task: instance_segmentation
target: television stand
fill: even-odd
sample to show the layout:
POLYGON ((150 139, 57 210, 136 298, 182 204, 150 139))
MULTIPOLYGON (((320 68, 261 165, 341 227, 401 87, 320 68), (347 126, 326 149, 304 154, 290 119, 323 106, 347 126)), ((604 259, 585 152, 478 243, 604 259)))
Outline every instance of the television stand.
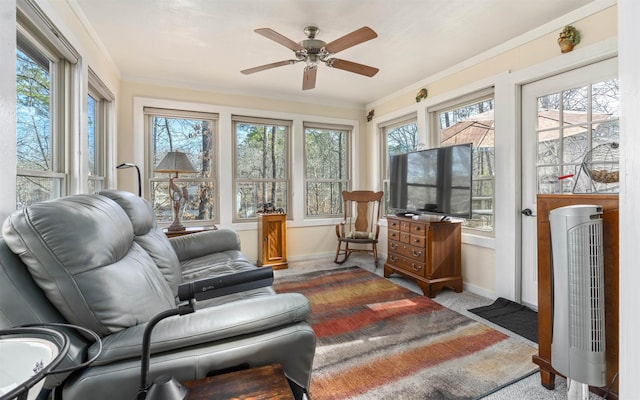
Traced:
POLYGON ((432 222, 411 219, 406 217, 388 216, 388 254, 384 269, 384 276, 388 278, 394 273, 398 273, 415 281, 422 290, 424 295, 432 298, 444 287, 451 287, 458 293, 463 291, 463 283, 461 271, 461 224, 448 221, 432 222))

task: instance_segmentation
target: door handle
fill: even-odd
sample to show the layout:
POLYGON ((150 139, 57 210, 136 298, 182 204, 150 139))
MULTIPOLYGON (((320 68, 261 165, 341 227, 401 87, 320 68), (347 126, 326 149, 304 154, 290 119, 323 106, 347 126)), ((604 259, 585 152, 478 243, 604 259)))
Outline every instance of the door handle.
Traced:
POLYGON ((522 214, 529 217, 536 217, 535 213, 534 215, 531 209, 527 208, 523 210, 522 209, 521 214, 522 214))

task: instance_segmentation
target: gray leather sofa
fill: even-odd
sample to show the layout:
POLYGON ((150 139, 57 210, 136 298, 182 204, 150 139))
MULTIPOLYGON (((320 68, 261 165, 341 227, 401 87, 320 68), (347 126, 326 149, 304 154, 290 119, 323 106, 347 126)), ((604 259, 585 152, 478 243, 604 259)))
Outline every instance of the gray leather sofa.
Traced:
MULTIPOLYGON (((103 349, 96 361, 89 366, 68 374, 48 377, 46 387, 55 387, 56 398, 106 400, 135 398, 140 380, 140 364, 142 335, 147 322, 157 313, 176 307, 177 287, 182 283, 205 277, 224 275, 257 268, 241 253, 238 235, 230 230, 210 231, 168 239, 156 224, 153 210, 148 202, 128 192, 107 191, 92 195, 76 195, 37 204, 13 213, 4 223, 0 240, 0 329, 35 323, 70 323, 90 329, 102 337, 103 349)), ((298 399, 308 388, 315 349, 315 334, 306 320, 310 311, 309 301, 301 294, 276 294, 270 286, 198 302, 195 313, 167 318, 154 327, 151 343, 150 380, 164 374, 176 377, 180 381, 193 380, 230 370, 276 363, 281 364, 298 399)), ((75 365, 95 355, 98 347, 89 337, 69 329, 64 329, 71 339, 71 349, 63 366, 75 365)))

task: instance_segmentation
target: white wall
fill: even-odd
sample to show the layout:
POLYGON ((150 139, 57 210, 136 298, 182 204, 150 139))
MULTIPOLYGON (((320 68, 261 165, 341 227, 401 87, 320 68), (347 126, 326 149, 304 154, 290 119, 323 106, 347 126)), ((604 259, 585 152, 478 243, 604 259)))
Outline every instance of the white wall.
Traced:
POLYGON ((15 61, 16 53, 16 5, 15 0, 1 0, 0 5, 0 126, 0 148, 2 152, 0 159, 0 181, 0 222, 4 220, 15 207, 16 195, 15 197, 16 185, 15 173, 16 167, 16 141, 15 130, 16 122, 15 118, 16 98, 15 61))
POLYGON ((640 106, 640 54, 637 41, 640 36, 640 3, 636 0, 619 0, 619 73, 621 93, 621 170, 623 174, 621 178, 620 201, 620 291, 619 330, 620 334, 619 353, 620 382, 619 389, 620 399, 632 399, 639 398, 637 380, 640 375, 640 315, 637 308, 638 304, 637 292, 640 281, 640 250, 637 233, 640 222, 640 187, 638 178, 640 174, 640 106))

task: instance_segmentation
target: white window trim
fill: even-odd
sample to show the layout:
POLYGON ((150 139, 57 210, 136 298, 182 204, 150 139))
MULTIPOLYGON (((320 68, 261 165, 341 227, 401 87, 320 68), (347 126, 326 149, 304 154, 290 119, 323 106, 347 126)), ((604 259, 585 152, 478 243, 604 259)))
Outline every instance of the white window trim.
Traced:
MULTIPOLYGON (((217 139, 218 177, 219 193, 233 193, 233 180, 231 174, 227 173, 233 165, 233 157, 232 153, 233 140, 232 115, 249 115, 253 117, 292 121, 290 150, 292 154, 291 163, 302 162, 304 151, 304 121, 312 121, 319 123, 353 126, 350 159, 350 167, 355 171, 361 162, 359 153, 360 145, 359 133, 361 128, 361 120, 342 118, 326 117, 314 115, 292 113, 216 105, 217 104, 200 103, 135 96, 133 100, 133 132, 144 132, 144 107, 171 108, 214 113, 219 114, 217 139), (220 172, 227 167, 225 173, 220 172)), ((299 173, 292 174, 291 206, 287 213, 289 219, 287 223, 289 227, 334 225, 339 222, 339 218, 324 218, 304 219, 304 201, 301 197, 304 193, 304 175, 299 173)), ((247 222, 235 223, 231 221, 234 212, 232 201, 220 198, 219 228, 230 228, 239 231, 256 229, 257 222, 247 222)), ((133 138, 132 160, 121 160, 135 163, 139 165, 145 165, 145 146, 143 134, 136 134, 133 138)), ((358 176, 354 176, 352 180, 352 187, 359 187, 360 181, 358 176)), ((141 171, 144 183, 146 171, 141 171)))
MULTIPOLYGON (((332 179, 324 180, 327 182, 345 182, 346 186, 344 190, 348 191, 352 190, 353 170, 350 160, 352 152, 352 148, 351 144, 353 140, 353 126, 330 124, 325 124, 308 121, 303 121, 303 140, 306 148, 306 129, 331 130, 344 132, 346 140, 346 149, 347 167, 346 177, 342 180, 336 180, 332 179)), ((329 215, 307 215, 306 209, 307 195, 307 181, 317 182, 321 181, 316 179, 312 180, 307 178, 306 174, 307 156, 305 151, 303 161, 304 173, 304 202, 305 206, 304 213, 306 219, 341 218, 341 214, 329 215)))

